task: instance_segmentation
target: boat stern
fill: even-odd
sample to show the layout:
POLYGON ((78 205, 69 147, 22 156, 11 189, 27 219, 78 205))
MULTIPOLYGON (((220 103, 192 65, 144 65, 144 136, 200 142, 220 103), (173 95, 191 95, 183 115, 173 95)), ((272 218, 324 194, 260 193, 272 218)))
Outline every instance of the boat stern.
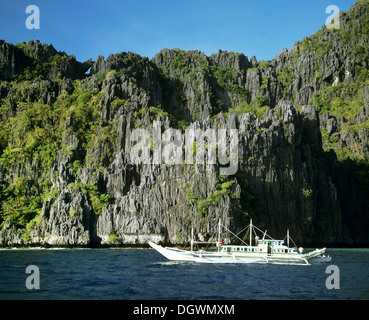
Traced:
POLYGON ((304 255, 304 258, 308 261, 313 259, 320 255, 324 254, 326 250, 326 248, 322 248, 324 249, 317 249, 304 255))

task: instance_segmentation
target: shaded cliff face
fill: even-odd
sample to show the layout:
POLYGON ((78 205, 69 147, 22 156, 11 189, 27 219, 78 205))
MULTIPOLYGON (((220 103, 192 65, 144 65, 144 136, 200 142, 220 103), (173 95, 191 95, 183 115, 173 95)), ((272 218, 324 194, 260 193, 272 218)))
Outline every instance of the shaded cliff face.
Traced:
POLYGON ((369 171, 369 107, 368 40, 369 16, 368 1, 360 1, 346 13, 339 14, 340 30, 323 29, 277 55, 273 61, 258 61, 238 53, 220 51, 209 57, 198 51, 163 50, 151 60, 129 52, 115 54, 82 63, 50 46, 35 41, 16 45, 0 42, 0 92, 1 110, 0 135, 0 246, 27 245, 80 246, 93 245, 143 245, 149 240, 171 244, 185 243, 189 240, 191 225, 199 233, 209 236, 215 234, 219 218, 231 231, 241 231, 250 218, 274 237, 283 239, 288 227, 295 241, 304 245, 325 244, 367 245, 369 241, 368 227, 369 171), (237 131, 237 152, 227 151, 227 162, 222 161, 220 136, 225 132, 224 149, 232 148, 231 130, 237 131), (136 162, 132 153, 140 143, 132 138, 134 132, 142 132, 140 157, 146 154, 150 161, 136 162), (205 132, 219 138, 201 151, 198 138, 205 132), (159 149, 163 152, 173 145, 181 152, 169 160, 156 156, 159 149), (235 173, 224 174, 224 168, 232 162, 237 164, 235 173), (173 132, 174 145, 166 141, 165 132, 173 132), (185 145, 186 132, 196 132, 189 144, 185 145), (199 164, 197 156, 204 154, 205 164, 199 164), (186 152, 196 160, 190 163, 185 159, 186 152))

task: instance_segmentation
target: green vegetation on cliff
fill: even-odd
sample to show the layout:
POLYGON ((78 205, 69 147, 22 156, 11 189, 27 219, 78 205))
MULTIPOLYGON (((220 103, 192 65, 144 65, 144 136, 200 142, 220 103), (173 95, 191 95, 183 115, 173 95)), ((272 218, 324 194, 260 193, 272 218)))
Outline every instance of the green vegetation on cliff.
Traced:
MULTIPOLYGON (((311 186, 326 168, 318 150, 325 150, 324 156, 331 165, 328 169, 336 189, 340 192, 338 168, 345 167, 355 181, 363 201, 368 203, 369 197, 369 9, 369 1, 360 0, 346 13, 340 13, 340 30, 330 30, 325 26, 315 34, 296 43, 290 51, 284 50, 271 61, 258 61, 238 53, 221 51, 209 57, 199 51, 170 50, 164 49, 151 60, 132 53, 118 53, 105 60, 100 56, 96 62, 79 63, 74 57, 58 52, 51 46, 32 41, 15 45, 0 42, 0 229, 11 226, 24 231, 23 241, 31 239, 31 230, 40 222, 41 212, 47 220, 50 209, 59 196, 66 205, 73 203, 72 195, 81 195, 79 206, 86 198, 94 217, 87 223, 89 228, 94 228, 94 223, 102 214, 105 206, 113 204, 112 208, 119 211, 125 205, 125 215, 140 216, 143 203, 127 196, 147 178, 150 198, 169 197, 156 183, 162 178, 153 168, 149 173, 127 163, 127 137, 129 130, 148 127, 159 117, 166 125, 184 130, 194 121, 198 127, 207 126, 208 122, 228 125, 228 121, 235 121, 235 126, 239 126, 242 113, 254 114, 247 121, 255 121, 246 131, 254 137, 242 142, 240 160, 240 172, 234 177, 226 178, 218 175, 210 190, 205 181, 183 183, 185 199, 200 220, 210 222, 209 212, 224 202, 241 222, 251 213, 266 211, 275 200, 292 210, 282 199, 255 199, 257 193, 263 194, 264 190, 288 193, 289 179, 297 174, 290 167, 293 163, 292 159, 278 158, 280 154, 293 158, 294 153, 301 153, 305 162, 296 170, 305 173, 299 188, 299 198, 295 200, 310 217, 316 213, 317 219, 314 223, 324 229, 327 214, 320 194, 311 186), (321 143, 312 139, 309 132, 303 132, 304 150, 293 150, 293 136, 300 128, 291 129, 290 121, 295 115, 282 100, 289 100, 296 105, 300 113, 307 112, 303 106, 313 105, 320 118, 321 143), (273 139, 285 139, 272 152, 269 145, 262 145, 270 126, 274 128, 273 139), (250 154, 249 144, 254 145, 257 154, 250 154), (11 60, 3 52, 11 52, 15 59, 11 60), (280 104, 293 113, 284 114, 280 104), (195 191, 196 182, 203 188, 195 191), (115 180, 109 182, 109 175, 113 175, 115 180), (308 162, 310 152, 314 159, 308 162), (253 179, 253 186, 248 182, 253 179)), ((79 211, 72 206, 68 212, 68 219, 80 219, 79 211)), ((111 230, 108 243, 120 240, 117 230, 111 230)), ((178 216, 183 205, 173 200, 171 206, 178 216)), ((136 216, 129 222, 134 226, 140 225, 136 216)), ((340 202, 344 216, 351 212, 340 202)), ((359 221, 366 221, 365 215, 361 213, 359 221)), ((150 230, 158 228, 154 221, 150 230)))
MULTIPOLYGON (((0 162, 0 166, 5 177, 16 169, 19 176, 9 185, 4 178, 0 192, 1 205, 0 222, 8 221, 19 228, 24 228, 35 216, 40 214, 44 197, 48 195, 51 184, 48 172, 55 162, 60 150, 63 156, 67 157, 69 162, 68 167, 75 176, 79 168, 90 167, 93 171, 97 171, 111 161, 114 152, 115 130, 116 122, 102 123, 100 118, 103 94, 97 87, 92 90, 84 88, 80 80, 75 80, 70 88, 70 92, 62 91, 53 104, 44 104, 37 94, 42 88, 42 83, 38 86, 33 82, 18 80, 10 82, 3 82, 2 86, 9 89, 9 95, 2 99, 0 105, 2 117, 0 132, 2 138, 0 162), (103 149, 103 156, 96 161, 86 154, 86 149, 98 147, 103 149), (65 137, 75 137, 76 146, 71 146, 69 141, 65 141, 65 137)), ((101 213, 103 204, 109 203, 109 196, 100 193, 96 185, 83 189, 90 197, 96 214, 101 213)))

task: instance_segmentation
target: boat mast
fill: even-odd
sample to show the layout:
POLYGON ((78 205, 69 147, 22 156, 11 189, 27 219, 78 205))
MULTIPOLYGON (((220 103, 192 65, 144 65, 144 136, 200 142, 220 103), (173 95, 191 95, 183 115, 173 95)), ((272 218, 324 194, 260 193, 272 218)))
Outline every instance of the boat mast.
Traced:
POLYGON ((264 240, 267 233, 267 230, 264 231, 266 232, 264 232, 262 240, 264 240))
POLYGON ((289 247, 289 229, 287 229, 287 247, 289 247))
POLYGON ((252 245, 252 219, 250 219, 250 248, 252 245))
POLYGON ((221 237, 220 239, 221 233, 221 220, 219 217, 218 232, 218 243, 220 243, 221 237))
POLYGON ((193 251, 193 247, 194 237, 194 228, 192 224, 191 235, 191 251, 193 251))

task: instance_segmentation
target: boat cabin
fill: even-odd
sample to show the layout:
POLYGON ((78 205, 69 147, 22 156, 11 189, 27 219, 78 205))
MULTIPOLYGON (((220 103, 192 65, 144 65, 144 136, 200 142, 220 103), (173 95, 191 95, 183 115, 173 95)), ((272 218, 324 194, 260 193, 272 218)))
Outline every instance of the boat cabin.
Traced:
POLYGON ((220 248, 220 252, 233 253, 267 253, 268 255, 273 254, 297 254, 296 248, 290 248, 285 245, 283 240, 278 240, 264 239, 258 241, 258 245, 253 246, 237 245, 222 245, 220 248))

